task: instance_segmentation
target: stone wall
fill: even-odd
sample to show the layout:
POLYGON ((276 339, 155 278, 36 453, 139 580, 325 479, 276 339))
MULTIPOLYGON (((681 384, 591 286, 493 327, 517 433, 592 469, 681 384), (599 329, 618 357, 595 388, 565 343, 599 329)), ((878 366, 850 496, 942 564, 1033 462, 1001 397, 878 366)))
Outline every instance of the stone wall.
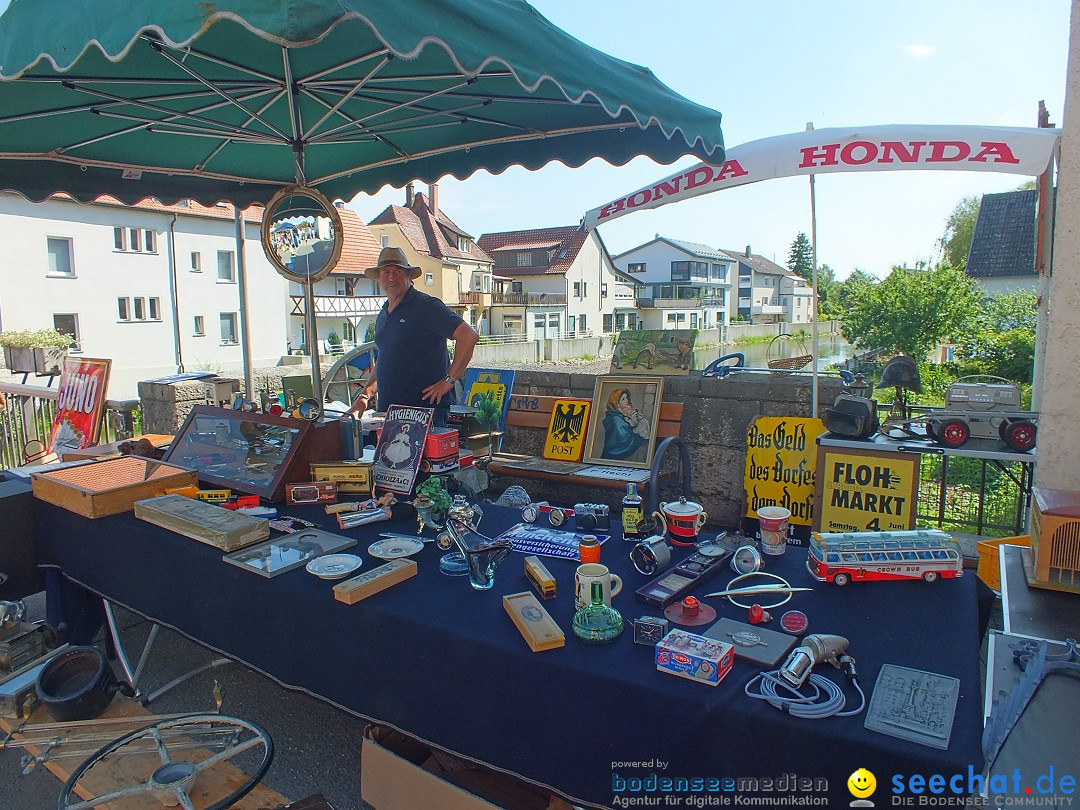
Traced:
MULTIPOLYGON (((749 424, 756 416, 810 416, 811 384, 810 376, 744 373, 724 379, 693 377, 665 377, 663 401, 684 403, 682 437, 690 449, 694 499, 703 504, 713 525, 736 526, 743 512, 745 502, 743 484, 746 453, 746 437, 749 424)), ((512 483, 521 483, 536 500, 546 499, 563 506, 586 500, 616 506, 621 499, 618 491, 499 477, 491 485, 492 498, 512 483)), ((517 371, 513 393, 591 398, 596 379, 595 375, 517 371)), ((544 429, 508 427, 502 449, 508 452, 535 454, 541 453, 544 429)), ((844 388, 836 377, 820 377, 819 382, 819 404, 829 404, 844 388)), ((669 499, 683 493, 666 491, 659 500, 669 499)))

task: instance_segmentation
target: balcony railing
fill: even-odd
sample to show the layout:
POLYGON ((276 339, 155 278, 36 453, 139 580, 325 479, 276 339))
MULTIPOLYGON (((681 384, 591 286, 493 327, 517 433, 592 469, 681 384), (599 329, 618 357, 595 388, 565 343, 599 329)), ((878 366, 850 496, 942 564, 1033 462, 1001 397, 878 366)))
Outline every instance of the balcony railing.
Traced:
POLYGON ((524 306, 565 306, 567 302, 567 295, 562 293, 501 293, 497 292, 492 294, 492 305, 524 306))
POLYGON ((758 304, 753 306, 752 310, 754 315, 783 315, 785 311, 784 307, 780 305, 766 304, 758 304))
POLYGON ((675 309, 693 309, 701 307, 704 299, 697 297, 689 298, 637 298, 637 306, 644 308, 675 309))
MULTIPOLYGON (((378 314, 386 300, 384 296, 314 296, 315 316, 336 316, 343 317, 369 315, 373 316, 378 314)), ((305 300, 303 296, 291 296, 293 307, 291 315, 305 316, 305 300)))
MULTIPOLYGON (((48 445, 59 392, 58 388, 0 382, 0 398, 6 402, 0 412, 0 469, 7 469, 33 462, 27 458, 28 442, 39 441, 44 446, 48 445)), ((131 437, 141 432, 141 404, 139 399, 129 400, 107 400, 99 442, 104 443, 131 437)))
POLYGON ((458 305, 470 305, 489 306, 492 298, 492 294, 478 291, 463 291, 458 293, 458 305))

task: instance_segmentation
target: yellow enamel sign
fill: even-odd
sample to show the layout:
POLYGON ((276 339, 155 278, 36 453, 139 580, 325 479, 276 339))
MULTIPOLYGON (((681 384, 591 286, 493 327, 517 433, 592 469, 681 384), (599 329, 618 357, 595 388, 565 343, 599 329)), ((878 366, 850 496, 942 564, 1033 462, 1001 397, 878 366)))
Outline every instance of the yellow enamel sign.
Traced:
POLYGON ((813 515, 817 437, 826 431, 822 421, 817 418, 760 416, 751 423, 747 435, 747 451, 744 484, 747 496, 747 518, 757 518, 756 510, 762 506, 775 505, 789 509, 791 513, 790 524, 811 526, 813 515))
POLYGON ((556 399, 554 403, 543 452, 543 458, 548 459, 576 462, 580 460, 584 451, 586 428, 589 422, 590 400, 574 399, 556 399))
POLYGON ((916 492, 919 456, 915 455, 908 457, 893 453, 851 450, 838 451, 822 448, 819 494, 820 532, 847 532, 905 530, 913 528, 916 508, 916 492))
POLYGON ((468 393, 466 401, 469 405, 476 406, 479 399, 488 396, 493 397, 498 406, 500 413, 504 411, 504 401, 506 396, 507 388, 505 384, 489 382, 478 382, 473 383, 468 393))

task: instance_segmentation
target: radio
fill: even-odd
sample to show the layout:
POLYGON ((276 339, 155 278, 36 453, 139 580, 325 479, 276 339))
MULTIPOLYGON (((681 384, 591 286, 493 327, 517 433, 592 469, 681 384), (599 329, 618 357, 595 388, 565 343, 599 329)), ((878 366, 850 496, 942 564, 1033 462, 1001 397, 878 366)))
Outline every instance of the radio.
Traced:
POLYGON ((664 572, 636 591, 637 597, 648 604, 663 607, 681 598, 691 590, 709 579, 725 566, 732 555, 732 551, 719 544, 709 544, 698 547, 694 553, 672 568, 664 572))
POLYGON ((577 529, 584 530, 602 529, 606 531, 610 529, 610 511, 608 506, 603 504, 579 503, 574 505, 573 510, 577 529))

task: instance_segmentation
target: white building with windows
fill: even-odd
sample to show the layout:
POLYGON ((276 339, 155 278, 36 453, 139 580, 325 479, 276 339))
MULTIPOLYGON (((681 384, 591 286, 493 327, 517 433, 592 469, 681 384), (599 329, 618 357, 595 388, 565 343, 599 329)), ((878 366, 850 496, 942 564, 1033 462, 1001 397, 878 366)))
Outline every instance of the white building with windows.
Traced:
POLYGON ((616 268, 599 234, 576 226, 483 234, 478 241, 479 246, 494 259, 495 291, 492 296, 492 334, 522 336, 529 340, 608 333, 625 328, 635 328, 637 317, 632 293, 635 282, 616 268))
POLYGON ((813 320, 814 306, 813 289, 809 283, 788 269, 752 252, 749 244, 743 252, 721 251, 737 263, 737 286, 732 289, 731 313, 742 320, 754 323, 775 323, 808 324, 813 320))
POLYGON ((637 304, 642 329, 711 329, 724 326, 729 322, 728 293, 732 285, 730 279, 736 263, 727 253, 702 244, 668 238, 657 234, 653 240, 614 257, 616 267, 637 283, 637 304))
MULTIPOLYGON (((129 207, 107 197, 86 205, 61 196, 35 204, 14 193, 0 193, 0 239, 6 247, 0 281, 0 330, 55 328, 74 336, 73 352, 112 360, 109 398, 136 397, 138 380, 185 371, 208 370, 240 376, 242 368, 241 334, 236 231, 232 205, 205 207, 194 202, 167 207, 150 199, 129 207)), ((264 257, 260 239, 262 208, 244 211, 244 256, 251 353, 254 366, 275 366, 288 348, 289 286, 264 257)))

